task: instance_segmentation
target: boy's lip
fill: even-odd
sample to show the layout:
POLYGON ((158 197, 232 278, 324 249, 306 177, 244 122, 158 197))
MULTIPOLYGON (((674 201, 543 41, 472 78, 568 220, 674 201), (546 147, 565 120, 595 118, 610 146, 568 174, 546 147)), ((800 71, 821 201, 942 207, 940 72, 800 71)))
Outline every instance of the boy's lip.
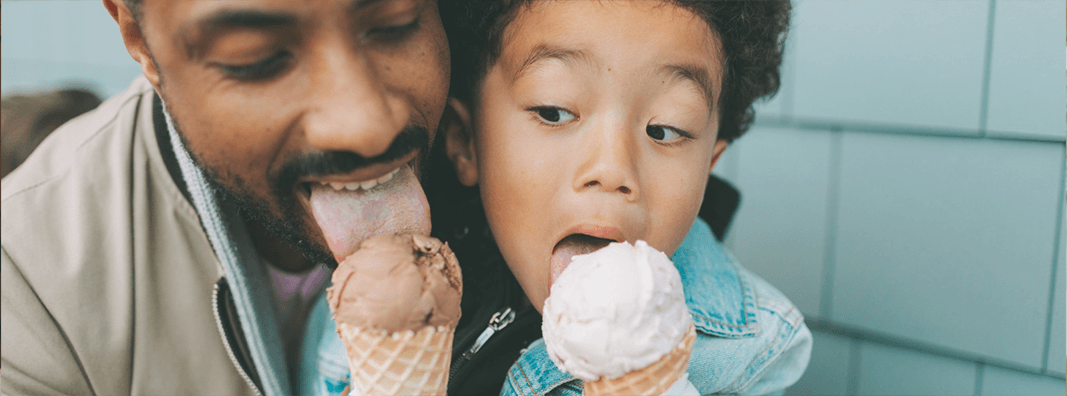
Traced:
POLYGON ((621 242, 626 240, 622 232, 616 227, 591 224, 581 224, 570 228, 556 238, 556 243, 568 236, 576 234, 582 234, 592 236, 598 238, 612 240, 616 242, 621 242))

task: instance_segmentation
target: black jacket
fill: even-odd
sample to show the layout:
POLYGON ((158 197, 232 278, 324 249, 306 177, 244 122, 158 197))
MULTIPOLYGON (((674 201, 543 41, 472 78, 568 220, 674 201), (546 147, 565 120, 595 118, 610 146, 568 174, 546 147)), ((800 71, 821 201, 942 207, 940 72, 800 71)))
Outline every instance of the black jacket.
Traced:
MULTIPOLYGON (((541 337, 541 316, 524 298, 524 293, 508 268, 492 239, 476 190, 452 190, 448 198, 464 197, 457 199, 443 198, 436 189, 455 176, 450 174, 438 174, 424 179, 433 214, 434 236, 448 242, 457 255, 463 271, 464 285, 461 320, 457 326, 453 348, 453 357, 448 390, 448 395, 499 395, 507 376, 507 371, 529 344, 541 337), (505 325, 497 330, 485 330, 499 324, 505 325), (476 343, 480 346, 474 354, 472 350, 476 343), (476 342, 482 336, 484 343, 476 342)), ((741 197, 731 185, 713 176, 709 181, 699 216, 707 222, 718 239, 723 240, 741 197)))

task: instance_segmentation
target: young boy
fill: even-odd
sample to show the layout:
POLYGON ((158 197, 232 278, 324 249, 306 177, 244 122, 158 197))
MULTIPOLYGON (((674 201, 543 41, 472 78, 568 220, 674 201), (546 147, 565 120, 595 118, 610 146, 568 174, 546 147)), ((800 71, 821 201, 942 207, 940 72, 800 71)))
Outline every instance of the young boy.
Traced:
MULTIPOLYGON (((574 255, 591 252, 612 242, 644 240, 672 257, 682 277, 689 308, 700 335, 692 354, 688 376, 701 393, 776 393, 795 382, 806 368, 812 340, 797 309, 772 286, 736 265, 697 217, 710 171, 730 141, 742 134, 752 121, 751 102, 777 90, 783 36, 788 23, 789 5, 787 1, 506 1, 469 3, 460 14, 469 17, 466 21, 445 19, 453 53, 453 109, 457 122, 444 128, 445 147, 461 184, 479 187, 491 233, 503 257, 534 308, 540 312, 550 287, 574 255)), ((559 371, 548 358, 542 341, 534 342, 510 369, 502 394, 580 394, 581 382, 559 371)), ((442 3, 442 16, 448 15, 448 4, 442 3)))
MULTIPOLYGON (((449 393, 478 395, 489 389, 508 395, 581 394, 582 382, 558 370, 548 357, 544 344, 539 339, 540 313, 552 283, 575 255, 591 252, 613 241, 644 241, 670 255, 682 277, 687 303, 698 333, 689 364, 689 379, 701 394, 720 393, 758 394, 779 393, 798 379, 806 367, 812 339, 798 310, 772 286, 738 266, 697 216, 711 169, 730 141, 741 135, 752 121, 752 101, 777 91, 783 37, 788 24, 788 1, 574 1, 506 0, 439 3, 452 51, 452 96, 442 127, 443 147, 461 184, 478 188, 493 247, 479 247, 481 206, 435 199, 435 186, 426 186, 434 213, 434 234, 451 243, 464 269, 464 316, 457 330, 452 367, 462 373, 451 377, 449 393), (508 286, 517 280, 525 299, 508 296, 508 286), (468 387, 472 377, 493 386, 468 387), (497 248, 505 264, 488 259, 497 248), (487 275, 500 268, 511 270, 505 276, 487 275), (486 291, 496 285, 504 292, 486 291)), ((305 351, 305 361, 318 361, 318 394, 336 394, 346 383, 343 350, 328 328, 307 333, 325 335, 304 345, 321 345, 305 351)))

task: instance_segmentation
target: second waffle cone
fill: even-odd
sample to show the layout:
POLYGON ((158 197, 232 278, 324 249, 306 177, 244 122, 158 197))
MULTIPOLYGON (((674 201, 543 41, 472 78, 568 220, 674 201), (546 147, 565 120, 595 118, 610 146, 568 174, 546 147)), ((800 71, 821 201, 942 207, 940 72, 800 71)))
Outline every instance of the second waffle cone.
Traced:
POLYGON ((596 381, 585 381, 583 395, 592 396, 617 395, 661 395, 665 392, 680 378, 687 368, 692 348, 696 335, 694 326, 690 325, 689 331, 680 344, 657 361, 642 369, 631 371, 615 379, 602 378, 596 381))

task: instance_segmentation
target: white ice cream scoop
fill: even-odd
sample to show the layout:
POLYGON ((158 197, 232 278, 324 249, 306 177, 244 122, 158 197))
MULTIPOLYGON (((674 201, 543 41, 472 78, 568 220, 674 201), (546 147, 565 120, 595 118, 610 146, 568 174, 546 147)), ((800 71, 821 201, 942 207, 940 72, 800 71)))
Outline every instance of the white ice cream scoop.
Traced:
POLYGON ((678 346, 691 330, 692 320, 687 308, 679 273, 666 255, 642 241, 634 243, 613 243, 593 253, 575 256, 553 284, 543 309, 543 335, 550 358, 562 369, 585 381, 617 378, 655 363, 678 346))

